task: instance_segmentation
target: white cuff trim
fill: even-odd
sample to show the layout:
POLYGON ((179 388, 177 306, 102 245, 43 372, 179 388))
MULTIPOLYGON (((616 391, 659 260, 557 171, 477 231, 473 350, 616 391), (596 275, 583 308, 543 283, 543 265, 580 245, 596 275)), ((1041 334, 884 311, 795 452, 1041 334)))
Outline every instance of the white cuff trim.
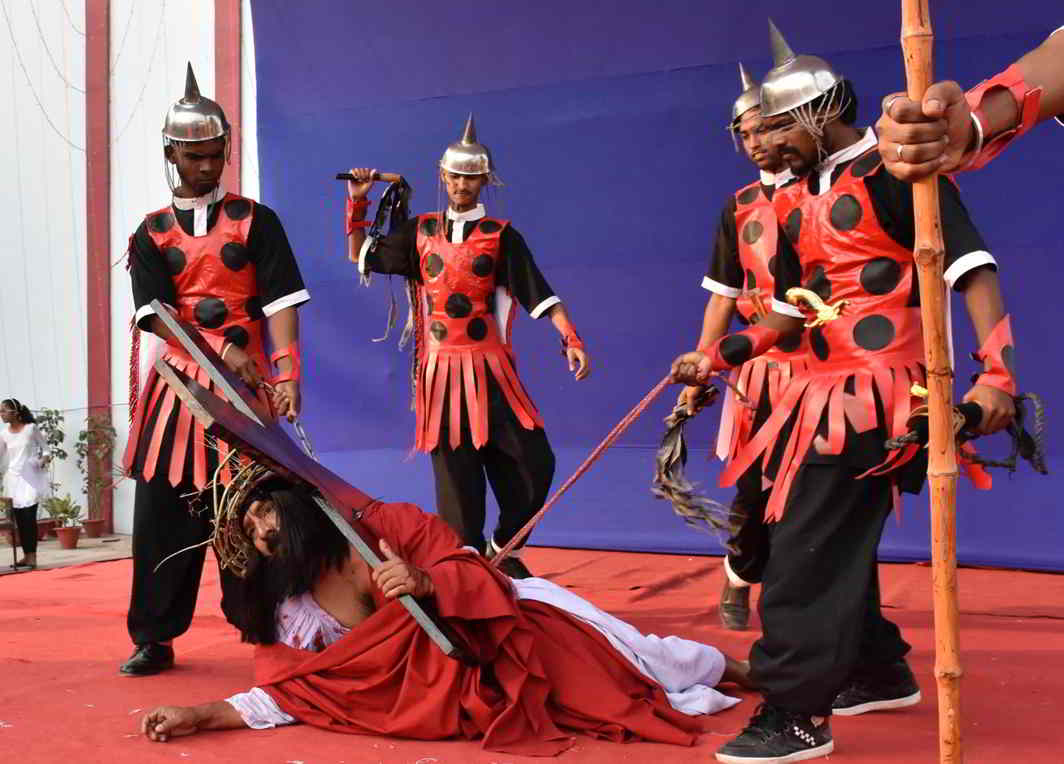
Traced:
POLYGON ((749 588, 752 584, 744 580, 735 573, 730 564, 728 556, 724 556, 724 567, 726 575, 730 583, 733 587, 744 588, 749 588))
POLYGON ((701 285, 704 289, 727 298, 736 299, 741 295, 741 289, 732 287, 716 281, 706 276, 702 280, 701 285))
POLYGON ((551 296, 534 307, 529 313, 530 317, 534 319, 538 319, 550 308, 557 304, 561 304, 561 299, 556 296, 551 296))
POLYGON ((800 319, 804 319, 805 317, 803 313, 795 306, 789 304, 789 303, 773 298, 771 302, 772 311, 787 316, 800 319))
POLYGON ((267 317, 271 316, 283 309, 289 307, 297 306, 310 300, 309 292, 305 289, 303 289, 275 300, 262 308, 264 315, 267 317))
POLYGON ((952 263, 945 271, 943 277, 951 289, 959 278, 973 269, 986 265, 997 265, 995 258, 988 251, 973 251, 962 256, 952 263))
POLYGON ((371 236, 366 236, 359 252, 358 261, 357 265, 359 274, 364 277, 366 276, 366 258, 369 251, 375 242, 375 237, 371 236))
MULTIPOLYGON (((149 315, 154 315, 155 311, 152 307, 150 303, 148 303, 137 310, 134 317, 134 324, 138 325, 143 318, 149 315)), ((173 312, 176 312, 170 304, 162 303, 173 312)))

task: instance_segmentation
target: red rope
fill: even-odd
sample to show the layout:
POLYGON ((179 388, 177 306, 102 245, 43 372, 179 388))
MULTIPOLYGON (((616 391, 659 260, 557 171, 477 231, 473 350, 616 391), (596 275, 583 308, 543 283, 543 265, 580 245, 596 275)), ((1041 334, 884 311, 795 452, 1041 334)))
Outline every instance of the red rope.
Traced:
POLYGON ((560 488, 548 499, 544 505, 492 559, 491 564, 496 566, 511 553, 514 547, 527 537, 545 514, 558 500, 593 464, 645 410, 670 382, 670 377, 666 376, 615 426, 560 488))

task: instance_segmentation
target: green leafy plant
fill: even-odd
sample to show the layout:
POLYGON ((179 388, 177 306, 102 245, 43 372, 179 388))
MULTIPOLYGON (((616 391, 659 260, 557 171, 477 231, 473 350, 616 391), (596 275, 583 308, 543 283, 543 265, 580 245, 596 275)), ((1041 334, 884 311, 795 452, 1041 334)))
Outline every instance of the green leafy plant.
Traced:
POLYGON ((43 408, 34 412, 36 421, 35 426, 45 442, 45 456, 48 460, 49 480, 52 495, 56 493, 59 484, 55 481, 55 468, 58 461, 67 459, 69 455, 63 447, 65 440, 64 424, 66 419, 64 415, 59 409, 43 408))
POLYGON ((109 475, 90 470, 90 465, 110 460, 115 448, 116 432, 106 417, 91 414, 86 421, 86 427, 79 433, 75 448, 77 459, 77 466, 83 477, 83 492, 88 497, 88 516, 92 519, 98 519, 102 516, 101 505, 105 493, 113 489, 118 475, 113 469, 109 475))
POLYGON ((81 517, 82 509, 79 505, 68 492, 64 497, 53 497, 47 504, 46 508, 50 515, 56 522, 57 526, 62 527, 72 527, 78 524, 81 517))

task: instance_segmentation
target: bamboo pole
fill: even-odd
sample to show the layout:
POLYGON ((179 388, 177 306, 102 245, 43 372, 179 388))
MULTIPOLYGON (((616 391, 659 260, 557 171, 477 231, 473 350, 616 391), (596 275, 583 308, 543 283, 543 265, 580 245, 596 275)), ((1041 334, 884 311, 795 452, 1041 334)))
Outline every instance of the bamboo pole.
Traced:
MULTIPOLYGON (((943 270, 944 248, 942 237, 937 177, 933 176, 913 184, 915 224, 914 258, 918 270, 929 396, 929 455, 928 478, 930 490, 935 642, 935 671, 938 693, 939 731, 939 761, 943 764, 958 764, 963 761, 960 726, 959 685, 962 670, 960 666, 956 566, 956 524, 955 511, 957 472, 956 445, 952 422, 952 371, 948 348, 943 270)), ((932 80, 932 31, 927 0, 902 0, 902 42, 909 98, 919 102, 932 80)))

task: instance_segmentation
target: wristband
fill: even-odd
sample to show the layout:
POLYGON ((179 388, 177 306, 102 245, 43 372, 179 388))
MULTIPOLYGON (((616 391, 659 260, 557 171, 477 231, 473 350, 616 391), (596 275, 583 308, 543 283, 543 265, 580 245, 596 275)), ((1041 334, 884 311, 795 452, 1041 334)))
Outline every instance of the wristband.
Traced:
POLYGON ((273 385, 283 382, 294 381, 299 382, 301 379, 301 361, 298 340, 295 340, 285 348, 275 351, 270 358, 271 363, 276 367, 279 359, 286 357, 290 358, 290 368, 288 372, 279 375, 272 380, 273 385))
POLYGON ((972 358, 984 364, 984 372, 975 377, 974 384, 991 386, 1011 396, 1016 396, 1016 387, 1014 365, 1014 344, 1011 330, 1010 317, 1007 313, 987 337, 978 352, 972 354, 972 358))
POLYGON ((1003 72, 988 80, 987 79, 965 94, 982 139, 969 160, 964 164, 964 169, 978 169, 986 165, 1006 148, 1011 141, 1027 132, 1035 123, 1038 117, 1042 88, 1032 88, 1025 82, 1022 74, 1017 66, 1014 64, 1003 72), (987 92, 998 87, 1007 89, 1014 98, 1019 116, 1019 120, 1017 126, 1000 134, 985 143, 986 116, 982 109, 982 102, 987 92))
POLYGON ((351 234, 355 229, 360 229, 368 227, 365 220, 370 201, 366 197, 356 201, 349 196, 347 200, 345 217, 346 223, 346 230, 347 234, 351 234))

